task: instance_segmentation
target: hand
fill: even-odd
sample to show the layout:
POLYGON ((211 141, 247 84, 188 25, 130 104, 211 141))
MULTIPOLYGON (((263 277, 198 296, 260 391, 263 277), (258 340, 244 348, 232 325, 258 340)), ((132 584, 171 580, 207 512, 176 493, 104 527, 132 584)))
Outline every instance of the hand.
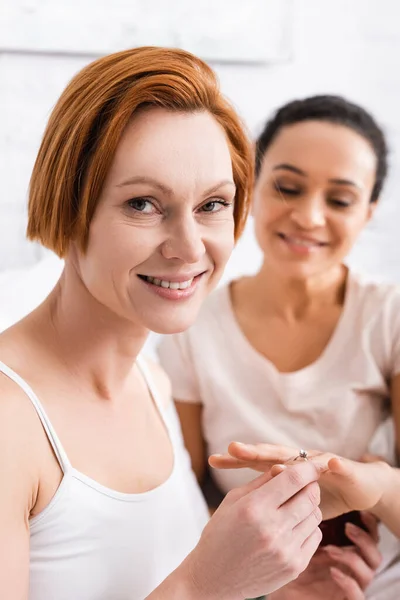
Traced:
POLYGON ((264 474, 245 486, 229 492, 205 528, 197 546, 182 565, 193 584, 195 591, 190 597, 206 600, 241 600, 245 597, 255 597, 270 593, 297 577, 306 567, 318 547, 322 536, 318 526, 321 521, 321 513, 318 507, 320 496, 318 483, 319 469, 309 462, 289 467, 272 479, 270 474, 264 474))
POLYGON ((307 569, 296 580, 270 596, 270 600, 321 600, 365 600, 364 591, 374 578, 376 569, 380 566, 381 556, 377 547, 378 538, 377 531, 377 521, 373 516, 364 512, 361 517, 371 533, 367 533, 354 525, 354 530, 350 525, 346 528, 348 536, 352 539, 354 546, 345 548, 329 547, 318 551, 311 561, 307 569))
MULTIPOLYGON (((353 510, 367 510, 372 508, 380 501, 384 485, 379 483, 389 466, 382 461, 377 460, 373 462, 366 463, 349 460, 330 453, 323 453, 314 450, 308 451, 309 461, 319 465, 321 472, 320 484, 321 488, 321 509, 325 520, 353 510)), ((298 450, 289 447, 266 444, 247 445, 234 442, 229 445, 228 454, 218 455, 212 455, 209 459, 210 465, 215 468, 250 468, 274 475, 288 465, 293 463, 293 458, 298 454, 298 450)))

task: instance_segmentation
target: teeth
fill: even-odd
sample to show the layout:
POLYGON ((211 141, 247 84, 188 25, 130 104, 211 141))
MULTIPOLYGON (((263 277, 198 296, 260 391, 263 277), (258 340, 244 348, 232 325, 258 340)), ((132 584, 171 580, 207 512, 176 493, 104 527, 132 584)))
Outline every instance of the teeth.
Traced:
POLYGON ((309 241, 301 239, 293 238, 287 238, 290 242, 301 246, 310 247, 319 246, 320 244, 316 242, 309 241))
POLYGON ((145 279, 149 282, 157 286, 174 290, 182 289, 180 290, 187 289, 192 284, 193 278, 189 280, 181 282, 172 282, 155 278, 149 276, 145 276, 145 279))

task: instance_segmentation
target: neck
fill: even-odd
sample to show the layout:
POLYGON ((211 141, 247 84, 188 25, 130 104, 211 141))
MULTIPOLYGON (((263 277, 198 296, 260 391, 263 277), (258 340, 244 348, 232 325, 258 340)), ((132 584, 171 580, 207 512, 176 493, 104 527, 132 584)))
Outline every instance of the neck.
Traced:
POLYGON ((132 375, 133 367, 149 333, 142 325, 136 324, 116 314, 95 299, 85 286, 73 265, 67 261, 64 271, 57 285, 45 302, 34 312, 32 324, 40 336, 41 344, 51 351, 53 359, 73 375, 77 384, 94 389, 99 396, 110 398, 122 391, 132 375))
POLYGON ((286 276, 284 272, 273 269, 268 263, 264 262, 261 269, 249 282, 249 289, 254 289, 254 302, 264 315, 266 310, 289 320, 301 318, 322 306, 343 304, 344 294, 348 271, 346 267, 342 265, 337 266, 323 273, 305 278, 291 278, 286 276))

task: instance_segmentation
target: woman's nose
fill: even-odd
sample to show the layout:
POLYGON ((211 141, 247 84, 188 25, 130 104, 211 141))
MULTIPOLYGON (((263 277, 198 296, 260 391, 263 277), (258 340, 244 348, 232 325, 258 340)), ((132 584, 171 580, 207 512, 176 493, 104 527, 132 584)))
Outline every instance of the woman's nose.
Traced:
POLYGON ((162 253, 165 258, 170 259, 178 259, 186 263, 193 264, 199 262, 205 253, 205 246, 203 241, 199 224, 193 219, 191 219, 171 228, 169 234, 162 247, 162 253))
POLYGON ((318 227, 324 226, 326 221, 325 212, 325 204, 318 198, 314 198, 312 199, 308 199, 298 203, 293 209, 292 214, 292 218, 298 226, 304 229, 312 229, 318 227))

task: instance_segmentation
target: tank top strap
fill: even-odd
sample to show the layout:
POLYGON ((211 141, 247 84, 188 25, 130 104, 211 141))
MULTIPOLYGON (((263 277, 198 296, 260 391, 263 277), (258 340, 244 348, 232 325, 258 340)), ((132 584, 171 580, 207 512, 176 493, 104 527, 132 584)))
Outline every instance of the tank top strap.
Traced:
POLYGON ((138 355, 136 362, 140 372, 144 379, 153 400, 159 412, 165 426, 170 436, 172 442, 174 439, 174 432, 169 418, 168 417, 166 409, 162 400, 160 396, 160 391, 154 381, 154 379, 150 369, 143 355, 138 355))
POLYGON ((23 390, 30 400, 33 405, 42 424, 54 452, 64 474, 71 466, 70 463, 58 437, 43 407, 38 398, 26 381, 16 373, 9 367, 0 361, 0 372, 4 374, 23 390))

